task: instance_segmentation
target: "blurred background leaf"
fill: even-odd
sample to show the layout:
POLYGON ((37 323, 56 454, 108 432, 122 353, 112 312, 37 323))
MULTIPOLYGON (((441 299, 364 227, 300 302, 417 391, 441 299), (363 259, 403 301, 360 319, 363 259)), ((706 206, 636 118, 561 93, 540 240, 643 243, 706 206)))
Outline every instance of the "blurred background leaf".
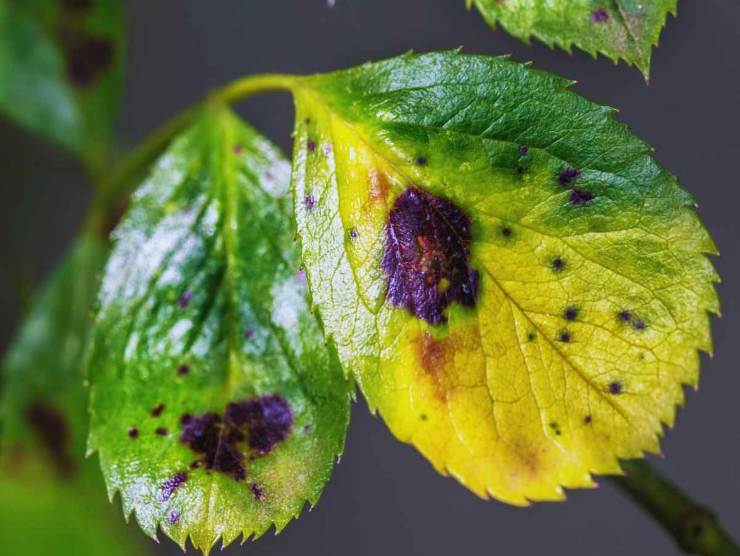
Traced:
POLYGON ((0 110, 21 125, 53 140, 80 156, 92 167, 99 166, 107 153, 109 139, 118 107, 123 78, 124 42, 124 29, 121 3, 117 0, 0 0, 0 110))

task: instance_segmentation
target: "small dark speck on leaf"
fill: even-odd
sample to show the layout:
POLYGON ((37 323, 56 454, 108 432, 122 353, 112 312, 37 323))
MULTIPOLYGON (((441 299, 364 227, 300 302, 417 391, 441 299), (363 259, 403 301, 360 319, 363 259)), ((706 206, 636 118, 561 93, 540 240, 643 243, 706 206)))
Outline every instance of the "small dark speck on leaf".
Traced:
POLYGON ((557 436, 561 436, 561 430, 558 422, 554 421, 550 422, 550 427, 557 436))
POLYGON ((349 235, 350 239, 355 240, 357 239, 358 235, 357 229, 353 227, 353 228, 350 229, 349 235))
POLYGON ((584 424, 588 425, 592 423, 592 416, 590 415, 586 415, 583 419, 584 424))
POLYGON ((305 125, 310 125, 311 121, 311 119, 307 117, 304 120, 305 125))
POLYGON ((312 152, 315 151, 316 147, 316 142, 313 140, 308 140, 307 145, 308 150, 312 152))
POLYGON ((427 421, 428 417, 426 414, 422 414, 421 413, 420 418, 422 421, 427 421))
POLYGON ((160 436, 167 436, 168 434, 168 429, 164 427, 158 427, 155 431, 156 434, 160 436))
POLYGON ((503 227, 501 231, 502 236, 508 238, 512 236, 512 229, 509 227, 503 227))
POLYGON ((561 186, 565 187, 577 180, 581 177, 581 171, 575 168, 569 167, 562 170, 559 175, 558 180, 561 186))
POLYGON ((618 318, 623 322, 630 322, 632 318, 632 315, 630 311, 625 310, 618 312, 618 318))
POLYGON ((165 408, 164 404, 160 403, 151 409, 151 415, 154 417, 158 417, 161 415, 165 408))
POLYGON ((519 152, 522 156, 526 156, 528 154, 528 150, 529 150, 527 146, 522 145, 520 146, 519 147, 519 152))
POLYGON ((571 306, 565 309, 564 315, 565 319, 569 321, 574 321, 578 317, 579 311, 577 307, 571 306))
POLYGON ((177 369, 177 374, 181 376, 187 375, 189 373, 190 369, 189 365, 185 364, 181 364, 177 369))
POLYGON ((192 292, 188 290, 186 290, 180 297, 178 301, 178 304, 181 309, 183 309, 187 308, 193 296, 192 292))
POLYGON ((244 338, 247 340, 254 338, 255 332, 252 328, 245 328, 244 331, 244 338))
POLYGON ((167 519, 169 524, 171 525, 175 525, 179 522, 180 516, 181 515, 177 512, 173 511, 174 512, 170 512, 167 519))
POLYGON ((598 23, 603 23, 609 20, 609 14, 606 9, 602 8, 597 8, 599 9, 594 10, 591 16, 591 21, 598 23))
POLYGON ((261 486, 256 483, 252 483, 250 487, 252 493, 255 499, 259 501, 263 501, 265 497, 264 496, 264 492, 261 486))
POLYGON ((572 188, 570 196, 570 202, 576 206, 580 206, 585 205, 589 203, 594 199, 594 194, 582 188, 572 188))
POLYGON ((535 340, 536 338, 536 333, 532 331, 530 331, 527 335, 527 340, 530 341, 530 342, 535 340))
POLYGON ((562 271, 565 267, 565 262, 562 258, 558 257, 556 257, 552 262, 551 264, 553 271, 558 272, 562 271))
POLYGON ((139 432, 137 428, 135 427, 133 427, 128 430, 128 435, 131 439, 135 439, 138 438, 139 434, 139 432))
POLYGON ((622 393, 623 388, 621 383, 617 381, 614 381, 609 384, 609 392, 612 394, 616 395, 622 393))
POLYGON ((428 163, 427 158, 423 157, 424 156, 420 156, 416 158, 416 164, 420 166, 424 166, 428 163))
POLYGON ((640 331, 645 329, 646 328, 646 324, 643 320, 637 319, 635 319, 632 325, 634 329, 640 331))
POLYGON ((316 203, 315 197, 312 195, 307 195, 304 199, 304 205, 306 209, 311 210, 315 207, 316 203))
POLYGON ((571 335, 569 331, 566 330, 562 331, 558 334, 558 339, 562 342, 567 343, 571 341, 571 335))

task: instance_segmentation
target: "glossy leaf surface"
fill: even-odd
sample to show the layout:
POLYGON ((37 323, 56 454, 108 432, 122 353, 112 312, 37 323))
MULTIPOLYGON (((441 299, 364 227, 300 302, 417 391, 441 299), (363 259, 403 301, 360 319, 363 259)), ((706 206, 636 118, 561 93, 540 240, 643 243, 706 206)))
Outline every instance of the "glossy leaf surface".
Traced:
POLYGON ((676 15, 677 0, 556 0, 552 2, 543 2, 536 0, 466 0, 468 7, 474 5, 489 24, 493 26, 499 24, 514 36, 525 41, 534 37, 551 47, 556 46, 568 51, 574 46, 595 56, 600 53, 614 61, 623 60, 630 65, 634 65, 648 78, 652 51, 657 44, 668 15, 676 15))
POLYGON ((46 136, 93 162, 104 154, 117 111, 123 78, 124 36, 122 7, 118 0, 0 0, 0 110, 28 129, 46 136))
POLYGON ((103 280, 90 366, 92 387, 90 449, 99 452, 110 494, 120 493, 126 515, 133 511, 144 532, 155 537, 157 526, 182 546, 189 535, 195 547, 207 551, 220 539, 227 545, 241 535, 259 537, 274 524, 278 531, 300 513, 305 503, 315 504, 342 449, 349 415, 350 392, 335 353, 327 348, 315 316, 309 310, 305 280, 301 272, 289 202, 289 165, 277 150, 223 107, 211 106, 165 152, 133 199, 131 208, 116 231, 114 249, 103 280))
POLYGON ((103 241, 85 235, 73 248, 38 296, 4 360, 0 406, 0 554, 97 555, 101 554, 124 555, 146 553, 140 543, 127 536, 120 517, 107 501, 97 461, 84 458, 88 427, 87 392, 83 385, 83 362, 97 280, 105 259, 107 248, 103 241))
POLYGON ((708 312, 717 312, 716 274, 704 253, 715 253, 713 242, 694 213, 691 198, 651 156, 650 148, 613 119, 613 110, 592 103, 568 90, 568 81, 509 61, 450 53, 405 56, 344 71, 302 79, 295 87, 297 115, 293 174, 298 228, 310 287, 327 332, 337 345, 340 358, 397 437, 416 446, 440 472, 450 474, 476 493, 516 504, 563 498, 563 488, 593 487, 591 474, 618 473, 618 458, 640 457, 644 451, 657 451, 663 423, 673 424, 676 405, 683 402, 682 385, 698 383, 699 350, 712 351, 708 312))

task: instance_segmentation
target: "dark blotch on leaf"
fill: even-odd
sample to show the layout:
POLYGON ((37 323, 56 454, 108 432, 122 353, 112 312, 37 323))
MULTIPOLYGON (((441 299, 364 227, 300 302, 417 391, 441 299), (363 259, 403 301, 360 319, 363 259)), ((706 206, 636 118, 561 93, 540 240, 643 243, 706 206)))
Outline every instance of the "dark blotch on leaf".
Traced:
POLYGON ((534 341, 536 338, 536 333, 532 331, 530 331, 527 335, 527 340, 530 342, 534 341))
POLYGON ((67 79, 74 85, 81 88, 86 88, 95 84, 103 73, 107 70, 113 61, 114 51, 111 41, 105 38, 87 34, 82 30, 65 29, 60 34, 60 40, 65 56, 65 69, 67 79))
POLYGON ((280 396, 270 395, 254 399, 231 403, 227 406, 223 421, 229 426, 242 427, 246 426, 249 432, 248 439, 249 446, 259 454, 267 454, 280 442, 285 439, 290 431, 293 421, 292 412, 286 400, 280 396))
POLYGON ((592 416, 590 415, 586 415, 583 419, 584 424, 589 425, 592 423, 592 416))
POLYGON ((554 272, 560 272, 564 269, 566 264, 564 260, 559 257, 557 257, 552 261, 551 266, 554 272))
POLYGON ((572 188, 570 196, 570 201, 573 205, 580 206, 590 203, 594 198, 594 194, 582 188, 572 188))
POLYGON ((161 403, 152 408, 151 413, 152 417, 158 417, 161 415, 165 408, 164 404, 161 403))
POLYGON ((643 320, 639 319, 634 319, 632 325, 635 330, 636 330, 640 331, 645 329, 646 328, 646 324, 643 320))
POLYGON ((573 182, 577 180, 581 177, 581 171, 575 168, 569 167, 562 170, 559 175, 558 180, 560 185, 564 187, 568 186, 573 182))
POLYGON ((630 322, 632 318, 631 312, 626 310, 625 310, 618 312, 618 318, 623 322, 630 322))
POLYGON ((519 147, 519 152, 522 156, 526 156, 528 154, 528 150, 529 150, 527 146, 522 145, 520 146, 519 147))
POLYGON ((349 236, 351 240, 356 240, 358 237, 358 233, 356 229, 355 227, 351 228, 349 232, 349 236))
POLYGON ((168 429, 164 427, 158 427, 155 431, 156 434, 160 436, 166 436, 170 433, 168 433, 168 429))
POLYGON ((172 511, 168 516, 167 520, 170 525, 175 525, 179 522, 180 516, 179 512, 172 511))
POLYGON ((135 427, 131 427, 128 432, 128 436, 132 439, 134 439, 138 438, 139 434, 139 432, 137 428, 135 427))
POLYGON ((31 428, 48 452, 61 476, 70 476, 74 474, 76 467, 68 452, 71 439, 65 417, 57 410, 44 402, 36 401, 29 405, 26 411, 26 419, 31 428))
POLYGON ((422 156, 418 156, 416 159, 416 164, 420 166, 425 166, 428 162, 427 158, 422 156))
POLYGON ((623 388, 621 383, 617 381, 614 381, 609 384, 609 392, 612 394, 616 395, 622 393, 623 388))
POLYGON ((571 335, 569 331, 565 330, 564 330, 558 333, 558 340, 562 342, 567 343, 571 341, 571 335))
POLYGON ((316 203, 315 198, 313 195, 307 195, 304 199, 304 205, 306 209, 311 210, 314 208, 316 203))
POLYGON ((512 236, 513 234, 512 229, 509 227, 504 227, 503 229, 502 227, 501 233, 503 237, 508 238, 512 236))
POLYGON ((231 403, 226 408, 223 416, 211 412, 196 416, 187 414, 182 416, 181 421, 183 428, 180 440, 194 451, 203 455, 202 463, 207 469, 221 472, 232 476, 235 480, 240 481, 246 477, 245 463, 247 450, 251 451, 250 460, 269 453, 289 435, 293 422, 292 411, 287 401, 279 395, 267 395, 231 403), (247 444, 242 449, 241 444, 247 444))
POLYGON ((159 499, 160 502, 167 502, 175 492, 179 488, 188 480, 188 473, 183 471, 177 473, 172 477, 165 480, 160 490, 159 499))
POLYGON ((315 151, 316 147, 316 142, 313 140, 308 140, 307 145, 308 150, 312 152, 315 151))
POLYGON ((189 365, 185 364, 183 364, 179 366, 177 370, 177 374, 181 376, 187 375, 189 373, 190 369, 189 365))
POLYGON ((478 273, 471 268, 469 246, 472 239, 469 218, 461 209, 446 199, 433 195, 413 186, 405 190, 396 200, 390 213, 386 227, 385 252, 381 264, 388 281, 387 298, 393 305, 404 308, 417 317, 433 325, 443 324, 447 321, 445 309, 456 301, 466 307, 475 307, 478 291, 478 273))
POLYGON ((599 23, 603 23, 609 20, 609 14, 606 9, 602 8, 597 8, 599 9, 594 10, 591 16, 591 21, 599 23))

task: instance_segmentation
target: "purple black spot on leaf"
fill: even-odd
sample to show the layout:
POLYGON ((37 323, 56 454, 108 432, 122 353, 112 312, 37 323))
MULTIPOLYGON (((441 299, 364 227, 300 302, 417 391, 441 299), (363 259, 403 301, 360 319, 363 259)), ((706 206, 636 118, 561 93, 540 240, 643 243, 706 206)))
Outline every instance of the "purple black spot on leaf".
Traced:
POLYGON ((138 438, 139 434, 138 428, 135 427, 131 427, 128 432, 128 436, 132 439, 134 439, 138 438))
POLYGON ((181 376, 185 376, 185 375, 189 374, 190 369, 189 365, 185 364, 182 364, 178 366, 177 370, 177 374, 181 376))
POLYGON ((188 307, 191 300, 192 300, 193 294, 191 291, 187 290, 187 291, 183 292, 178 301, 178 306, 182 309, 184 309, 188 307))
POLYGON ((159 502, 167 502, 172 496, 188 479, 188 472, 182 471, 177 473, 173 476, 165 480, 160 490, 159 497, 159 502))
POLYGON ((580 206, 585 205, 589 203, 594 199, 594 194, 582 188, 575 187, 571 190, 570 199, 571 203, 576 206, 580 206))
POLYGON ((573 182, 577 181, 581 176, 581 171, 577 169, 572 167, 568 167, 561 171, 558 177, 559 184, 564 187, 568 186, 573 182))
POLYGON ((315 207, 316 203, 315 197, 312 195, 306 195, 304 199, 304 205, 307 210, 311 210, 315 207))
POLYGON ((599 9, 594 10, 591 16, 591 21, 598 23, 603 23, 609 21, 609 14, 606 9, 602 8, 597 8, 599 9))
POLYGON ((151 413, 152 417, 159 417, 163 412, 165 408, 165 404, 160 403, 153 407, 152 409, 150 413, 151 413))
POLYGON ((466 307, 475 307, 478 293, 478 273, 470 266, 470 249, 471 237, 469 217, 458 207, 448 200, 428 193, 415 187, 405 190, 396 200, 390 212, 386 228, 385 252, 381 264, 388 281, 387 299, 395 306, 404 308, 415 316, 433 325, 444 324, 447 320, 445 309, 456 301, 466 307))
POLYGON ((256 483, 252 483, 250 487, 250 489, 255 499, 259 501, 264 501, 265 497, 263 489, 260 485, 256 483))
POLYGON ((560 272, 564 270, 566 266, 566 264, 564 260, 560 257, 557 257, 552 260, 551 265, 552 268, 554 272, 560 272))
POLYGON ((222 472, 241 482, 246 476, 246 460, 248 454, 250 460, 270 453, 281 442, 286 439, 293 425, 293 415, 288 401, 278 395, 267 395, 230 403, 225 410, 223 416, 211 412, 196 416, 185 414, 181 419, 183 430, 179 440, 203 456, 201 460, 206 469, 222 472))
POLYGON ((614 381, 609 384, 609 392, 614 395, 622 394, 623 388, 622 384, 618 381, 614 381))

